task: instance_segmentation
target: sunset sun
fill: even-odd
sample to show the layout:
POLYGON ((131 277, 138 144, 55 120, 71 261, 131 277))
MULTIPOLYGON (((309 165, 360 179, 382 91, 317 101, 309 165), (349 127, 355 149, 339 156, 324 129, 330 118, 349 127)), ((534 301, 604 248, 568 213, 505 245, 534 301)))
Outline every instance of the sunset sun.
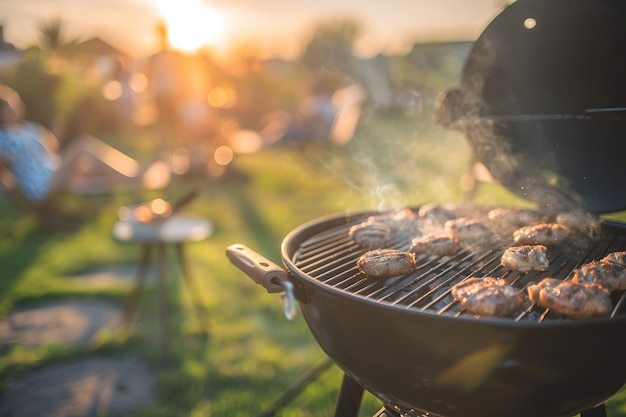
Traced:
POLYGON ((217 46, 221 40, 222 41, 226 26, 225 17, 217 10, 203 3, 202 0, 157 0, 158 6, 163 15, 168 27, 169 39, 172 46, 177 49, 189 52, 194 51, 204 46, 211 45, 217 46))

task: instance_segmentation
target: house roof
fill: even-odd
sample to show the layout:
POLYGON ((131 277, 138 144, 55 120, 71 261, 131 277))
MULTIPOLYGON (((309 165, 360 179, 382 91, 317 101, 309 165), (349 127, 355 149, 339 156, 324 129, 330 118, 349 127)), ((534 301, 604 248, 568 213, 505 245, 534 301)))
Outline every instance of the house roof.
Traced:
POLYGON ((76 45, 75 50, 81 53, 93 55, 105 55, 122 56, 126 56, 126 54, 105 41, 98 37, 94 37, 87 40, 80 42, 76 45))
POLYGON ((4 38, 4 29, 3 25, 0 25, 0 51, 8 51, 12 52, 16 51, 16 50, 15 46, 11 43, 6 42, 4 38))

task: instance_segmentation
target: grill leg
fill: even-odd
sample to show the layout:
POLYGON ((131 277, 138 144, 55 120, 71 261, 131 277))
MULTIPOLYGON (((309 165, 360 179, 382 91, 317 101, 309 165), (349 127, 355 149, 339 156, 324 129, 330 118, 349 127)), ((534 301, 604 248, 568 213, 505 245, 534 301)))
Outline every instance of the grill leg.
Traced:
POLYGON ((364 389, 350 377, 346 374, 344 374, 338 399, 336 405, 334 417, 357 417, 359 411, 364 389))
POLYGON ((256 416, 259 417, 271 417, 275 416, 276 412, 286 405, 306 388, 310 384, 316 379, 327 369, 333 364, 332 360, 327 357, 325 361, 307 371, 301 378, 294 382, 272 406, 267 410, 256 416))
POLYGON ((586 410, 580 413, 580 417, 605 417, 607 416, 605 403, 600 405, 592 409, 586 410))
POLYGON ((373 417, 402 417, 400 414, 394 411, 389 409, 386 407, 382 407, 373 417))

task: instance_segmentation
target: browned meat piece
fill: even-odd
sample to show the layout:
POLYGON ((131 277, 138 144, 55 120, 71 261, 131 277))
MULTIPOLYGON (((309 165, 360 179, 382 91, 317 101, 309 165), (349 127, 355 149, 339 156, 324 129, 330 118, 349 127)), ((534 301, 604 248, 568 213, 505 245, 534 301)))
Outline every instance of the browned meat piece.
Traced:
POLYGON ((587 212, 583 211, 570 211, 568 212, 564 212, 557 214, 556 218, 556 222, 573 228, 583 228, 594 227, 598 226, 602 223, 602 219, 598 216, 592 213, 587 212))
POLYGON ((401 230, 417 230, 417 218, 414 212, 408 208, 407 208, 396 211, 368 217, 367 222, 370 223, 382 223, 389 227, 392 234, 401 230))
POLYGON ((507 248, 501 258, 501 264, 509 269, 522 272, 539 271, 546 271, 549 267, 549 261, 547 255, 547 248, 543 245, 521 245, 507 248))
POLYGON ((601 261, 606 262, 610 262, 626 267, 626 251, 619 251, 615 252, 612 252, 606 255, 601 261))
POLYGON ((362 247, 369 249, 375 249, 382 248, 389 245, 391 241, 391 229, 386 223, 378 221, 372 222, 365 222, 352 226, 349 231, 349 234, 353 241, 362 247))
POLYGON ((532 303, 539 303, 540 296, 540 292, 543 288, 548 287, 554 287, 558 285, 563 282, 562 280, 553 278, 545 278, 537 284, 532 284, 527 287, 527 291, 529 299, 532 303))
POLYGON ((509 284, 504 279, 500 279, 493 277, 480 278, 476 277, 472 277, 452 287, 451 295, 469 312, 476 315, 497 316, 502 316, 507 315, 518 309, 522 304, 524 300, 522 292, 509 284))
POLYGON ((458 216, 455 211, 456 206, 452 204, 447 204, 431 203, 420 206, 418 210, 418 216, 421 218, 426 219, 433 222, 443 224, 447 221, 453 219, 458 216))
POLYGON ((513 227, 518 228, 523 226, 532 225, 544 222, 546 216, 534 210, 515 207, 498 207, 488 211, 488 219, 501 227, 513 227))
POLYGON ((494 284, 498 282, 498 278, 492 277, 486 277, 482 278, 478 277, 471 277, 453 286, 451 290, 451 294, 456 300, 460 300, 478 291, 485 285, 490 284, 488 285, 494 284))
POLYGON ((431 233, 433 234, 428 234, 414 238, 411 243, 410 252, 419 253, 425 253, 437 256, 449 256, 457 252, 461 248, 456 241, 451 239, 445 235, 437 234, 431 233))
POLYGON ((474 218, 463 217, 457 219, 449 220, 444 224, 444 228, 449 237, 454 240, 457 240, 461 243, 479 243, 484 242, 492 237, 492 232, 481 220, 474 218))
POLYGON ((599 261, 591 261, 591 262, 584 264, 574 272, 573 281, 579 283, 596 284, 600 285, 610 291, 626 289, 626 267, 616 263, 599 261))
POLYGON ((357 264, 358 268, 364 273, 370 277, 389 277, 403 275, 412 272, 415 268, 416 262, 414 253, 400 251, 392 249, 376 249, 365 253, 358 259, 357 264))
POLYGON ((541 224, 525 226, 516 230, 513 235, 514 242, 523 245, 537 245, 539 244, 547 246, 559 244, 565 240, 570 234, 570 227, 556 223, 541 223, 541 224))
POLYGON ((559 285, 553 286, 545 286, 539 293, 539 304, 559 314, 578 319, 597 317, 601 317, 609 315, 612 309, 612 304, 610 298, 609 291, 599 285, 574 282, 570 281, 562 281, 559 285))
POLYGON ((579 236, 594 240, 601 238, 603 230, 603 222, 602 218, 595 214, 579 210, 577 211, 570 211, 557 214, 556 218, 556 222, 566 226, 577 233, 579 236))

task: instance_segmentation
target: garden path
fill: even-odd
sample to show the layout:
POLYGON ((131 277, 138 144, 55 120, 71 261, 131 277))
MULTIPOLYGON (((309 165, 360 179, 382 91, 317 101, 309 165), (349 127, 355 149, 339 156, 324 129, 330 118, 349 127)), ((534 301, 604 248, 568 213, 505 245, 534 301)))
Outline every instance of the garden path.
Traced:
MULTIPOLYGON (((151 370, 138 358, 123 356, 108 356, 100 354, 82 356, 66 360, 62 360, 34 369, 11 384, 0 396, 0 417, 113 417, 131 414, 155 401, 155 382, 151 370)), ((0 351, 6 352, 17 346, 26 349, 34 349, 46 345, 56 345, 77 346, 97 342, 98 336, 105 332, 111 332, 121 329, 121 307, 115 304, 95 299, 70 298, 43 303, 14 310, 5 317, 0 319, 0 351)), ((72 277, 97 288, 133 280, 134 268, 113 266, 72 277)))

